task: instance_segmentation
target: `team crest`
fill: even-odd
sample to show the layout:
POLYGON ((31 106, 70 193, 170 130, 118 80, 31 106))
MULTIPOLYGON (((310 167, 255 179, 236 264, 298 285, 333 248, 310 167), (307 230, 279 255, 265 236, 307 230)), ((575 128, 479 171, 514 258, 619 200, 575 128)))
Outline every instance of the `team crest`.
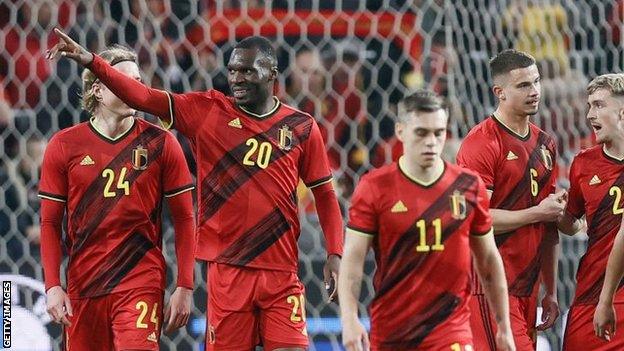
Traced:
POLYGON ((140 145, 139 144, 132 152, 132 164, 134 169, 137 170, 144 170, 147 168, 148 160, 148 153, 146 148, 144 148, 140 145))
POLYGON ((546 168, 549 170, 553 170, 553 160, 552 156, 550 152, 546 147, 547 146, 542 145, 541 147, 541 151, 542 159, 546 168))
POLYGON ((467 211, 466 205, 465 196, 460 193, 457 189, 450 197, 450 203, 452 219, 453 218, 457 220, 462 220, 466 218, 466 209, 467 211))
POLYGON ((292 145, 293 132, 292 131, 289 127, 288 125, 283 125, 278 131, 278 144, 279 148, 283 150, 288 151, 291 149, 292 145))

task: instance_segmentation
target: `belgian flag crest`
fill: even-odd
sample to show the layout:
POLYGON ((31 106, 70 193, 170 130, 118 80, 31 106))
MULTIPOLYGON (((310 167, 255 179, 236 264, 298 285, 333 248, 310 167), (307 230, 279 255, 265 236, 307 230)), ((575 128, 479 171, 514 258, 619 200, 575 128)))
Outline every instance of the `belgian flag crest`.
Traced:
POLYGON ((450 205, 452 218, 458 220, 462 220, 466 218, 466 203, 465 196, 457 190, 450 196, 450 205))
POLYGON ((551 170, 553 169, 553 160, 552 156, 550 152, 546 147, 547 146, 543 145, 542 144, 540 152, 541 150, 542 159, 546 168, 546 169, 551 170))
POLYGON ((146 148, 142 147, 142 145, 138 145, 137 147, 133 149, 132 154, 132 164, 134 169, 137 170, 144 170, 147 168, 148 162, 148 153, 146 148))

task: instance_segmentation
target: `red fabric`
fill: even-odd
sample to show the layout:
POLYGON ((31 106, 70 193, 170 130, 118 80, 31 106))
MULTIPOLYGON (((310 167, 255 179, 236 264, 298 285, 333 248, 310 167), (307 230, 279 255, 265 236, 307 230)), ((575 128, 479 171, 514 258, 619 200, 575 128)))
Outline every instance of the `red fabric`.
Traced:
POLYGON ((52 287, 61 285, 60 276, 60 270, 62 258, 61 237, 61 228, 66 203, 42 198, 40 212, 41 239, 41 256, 44 273, 45 287, 46 291, 52 287))
POLYGON ((253 350, 261 339, 265 350, 296 346, 307 350, 308 342, 305 315, 305 288, 298 278, 296 273, 272 270, 265 270, 214 263, 209 263, 207 282, 220 282, 208 284, 208 323, 205 350, 253 350), (246 287, 241 289, 232 287, 246 287))
MULTIPOLYGON (((557 175, 557 160, 556 145, 554 139, 534 125, 529 123, 530 132, 524 139, 505 127, 495 117, 490 117, 473 128, 463 141, 457 156, 457 163, 475 171, 480 175, 488 189, 493 190, 491 198, 491 208, 511 210, 521 210, 537 205, 550 194, 554 192, 557 175), (537 197, 532 195, 532 178, 538 185, 537 197)), ((517 296, 527 296, 534 293, 540 267, 538 263, 539 252, 544 244, 544 235, 558 235, 556 231, 550 232, 544 223, 537 223, 519 228, 510 233, 497 236, 499 250, 502 257, 510 294, 517 296)), ((473 293, 483 293, 478 278, 474 273, 473 278, 473 293)))
MULTIPOLYGON (((511 328, 513 335, 515 345, 517 351, 534 351, 536 348, 536 343, 537 333, 535 329, 537 314, 537 296, 525 297, 521 297, 509 296, 509 308, 511 328)), ((470 301, 470 308, 471 312, 470 325, 472 330, 475 350, 496 351, 495 337, 497 330, 493 311, 484 295, 473 295, 470 301)), ((591 347, 585 350, 593 350, 591 347)))
POLYGON ((343 224, 340 209, 332 183, 328 182, 312 189, 319 221, 325 237, 327 252, 328 255, 334 254, 342 257, 343 247, 343 224))
POLYGON ((468 299, 470 295, 470 259, 469 236, 487 233, 491 229, 492 221, 488 211, 489 203, 485 188, 477 174, 446 162, 443 175, 431 185, 424 186, 416 182, 402 171, 396 162, 370 172, 362 178, 354 193, 349 213, 348 228, 372 236, 377 268, 374 279, 374 287, 377 294, 370 307, 371 321, 371 343, 380 349, 414 349, 418 346, 424 349, 453 340, 470 340, 468 299), (431 331, 426 327, 431 319, 441 322, 431 331), (420 223, 424 224, 424 252, 420 223), (416 345, 409 342, 420 338, 423 343, 416 345), (401 343, 387 344, 394 339, 401 343))
POLYGON ((281 103, 271 115, 260 117, 249 114, 238 108, 231 99, 214 90, 181 94, 164 95, 161 91, 148 88, 116 71, 96 56, 90 67, 107 87, 134 108, 152 113, 168 121, 173 121, 173 126, 190 139, 198 167, 198 242, 195 257, 205 260, 229 264, 297 272, 298 254, 297 241, 300 231, 296 198, 296 189, 300 178, 310 188, 332 178, 324 145, 318 125, 311 116, 281 103))
MULTIPOLYGON (((569 198, 566 211, 575 218, 580 218, 585 214, 588 226, 587 234, 589 238, 587 249, 580 262, 577 273, 577 285, 574 304, 597 304, 601 290, 609 256, 616 235, 620 227, 622 215, 618 210, 624 208, 624 198, 621 194, 624 187, 624 163, 609 157, 603 151, 601 144, 580 152, 573 160, 570 173, 570 183, 569 198)), ((624 304, 624 289, 618 289, 615 298, 615 302, 624 304)))
POLYGON ((88 121, 56 133, 47 146, 43 161, 39 192, 40 197, 66 201, 69 264, 68 269, 68 294, 73 298, 97 296, 140 287, 165 288, 165 262, 161 252, 162 238, 160 212, 163 194, 175 194, 192 188, 192 180, 181 148, 172 134, 141 119, 135 119, 134 124, 126 134, 114 141, 106 138, 97 132, 88 121))
POLYGON ((150 88, 138 81, 133 79, 129 79, 124 74, 113 68, 103 59, 94 53, 94 60, 86 67, 95 73, 101 81, 129 106, 135 109, 150 113, 163 119, 166 121, 170 121, 169 108, 169 100, 165 92, 157 89, 150 88))
POLYGON ((624 320, 620 316, 624 316, 624 304, 616 303, 614 306, 617 318, 616 321, 616 333, 611 335, 611 340, 608 342, 597 337, 594 332, 593 319, 596 305, 577 305, 571 306, 568 315, 563 342, 563 351, 583 351, 587 350, 598 351, 603 351, 624 350, 624 333, 621 332, 624 330, 624 320))
POLYGON ((192 289, 194 288, 194 277, 193 272, 195 260, 194 255, 196 242, 195 229, 195 219, 194 215, 192 194, 189 190, 182 193, 168 198, 168 202, 175 232, 175 247, 178 273, 177 286, 192 289))
POLYGON ((163 323, 163 292, 150 288, 138 288, 92 298, 70 299, 73 310, 73 317, 69 317, 72 324, 66 328, 65 350, 159 350, 159 341, 163 323))

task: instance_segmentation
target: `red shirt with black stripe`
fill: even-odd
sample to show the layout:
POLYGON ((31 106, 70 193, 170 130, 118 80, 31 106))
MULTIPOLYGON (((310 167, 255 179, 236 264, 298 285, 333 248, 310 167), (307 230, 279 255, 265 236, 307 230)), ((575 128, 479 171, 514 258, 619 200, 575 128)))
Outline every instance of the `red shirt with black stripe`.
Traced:
POLYGON ((165 285, 165 263, 161 250, 162 243, 161 216, 163 197, 173 196, 193 189, 192 179, 180 145, 171 133, 144 120, 135 118, 131 128, 116 139, 110 139, 98 131, 91 121, 83 123, 56 133, 49 142, 44 156, 39 187, 39 197, 53 201, 66 202, 67 229, 64 244, 69 256, 67 276, 67 291, 71 298, 93 297, 136 288, 151 287, 163 290, 165 285))
POLYGON ((371 326, 371 344, 380 349, 412 349, 433 347, 439 342, 472 340, 469 322, 468 300, 470 293, 470 258, 469 235, 492 235, 492 221, 489 211, 489 201, 485 187, 478 175, 471 171, 445 162, 443 174, 436 181, 426 185, 411 177, 404 171, 400 161, 369 172, 363 177, 357 186, 352 199, 347 227, 357 235, 371 236, 377 267, 374 278, 375 296, 370 306, 371 326))
POLYGON ((199 193, 197 257, 205 260, 234 265, 296 272, 298 259, 297 241, 300 233, 300 225, 298 215, 297 188, 300 178, 310 188, 332 181, 332 177, 319 127, 310 115, 283 104, 275 98, 275 107, 265 115, 255 115, 236 106, 232 99, 215 90, 204 92, 170 95, 173 126, 192 141, 198 167, 198 189, 199 193))
MULTIPOLYGON (((457 163, 478 173, 484 182, 487 189, 491 191, 490 207, 494 209, 521 210, 537 205, 555 190, 557 172, 556 153, 556 144, 553 138, 533 124, 529 122, 529 132, 522 137, 507 127, 494 116, 490 116, 473 128, 463 141, 457 156, 457 163)), ((510 232, 496 235, 495 239, 503 261, 510 295, 522 297, 531 296, 536 290, 540 269, 542 248, 548 240, 558 240, 558 233, 554 224, 536 223, 518 228, 510 232)), ((473 273, 473 294, 483 294, 478 277, 473 273)))
POLYGON ((314 192, 320 224, 325 235, 327 254, 341 255, 343 242, 342 223, 339 208, 331 183, 332 177, 322 137, 317 124, 312 116, 284 104, 274 97, 274 107, 264 115, 257 115, 238 107, 233 99, 215 90, 177 94, 172 94, 148 87, 119 73, 96 54, 92 63, 87 66, 102 82, 131 107, 154 114, 167 121, 190 140, 197 165, 198 209, 198 239, 195 257, 208 261, 240 266, 296 272, 298 263, 297 239, 300 233, 297 198, 297 186, 300 179, 314 192))
MULTIPOLYGON (((577 273, 577 285, 575 293, 574 304, 580 305, 591 304, 597 304, 603 284, 608 258, 612 248, 615 237, 619 229, 624 211, 624 199, 622 195, 624 188, 624 162, 608 155, 604 150, 602 145, 597 145, 579 153, 573 160, 570 171, 570 184, 569 197, 566 212, 576 218, 586 217, 588 241, 587 250, 580 261, 577 273)), ((618 303, 624 302, 624 290, 621 283, 616 293, 614 301, 618 303)))

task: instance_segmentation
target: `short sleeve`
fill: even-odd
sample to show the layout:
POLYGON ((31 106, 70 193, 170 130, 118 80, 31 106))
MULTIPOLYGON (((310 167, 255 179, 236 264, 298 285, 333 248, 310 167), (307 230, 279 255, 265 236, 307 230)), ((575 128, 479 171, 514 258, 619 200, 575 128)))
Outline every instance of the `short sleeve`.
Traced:
POLYGON ((367 176, 362 177, 353 194, 349 211, 349 219, 347 224, 347 228, 362 234, 374 236, 379 231, 378 214, 375 205, 375 195, 367 176))
POLYGON ((483 181, 477 176, 477 195, 475 203, 474 214, 470 229, 471 235, 484 235, 492 232, 493 224, 492 218, 489 209, 490 201, 483 181))
POLYGON ((53 137, 48 144, 45 151, 41 169, 41 175, 39 185, 39 191, 38 196, 45 199, 62 202, 66 202, 68 194, 68 185, 67 162, 64 156, 62 145, 58 137, 53 137))
POLYGON ((580 169, 579 165, 580 161, 578 155, 573 161, 570 168, 570 186, 566 211, 568 213, 577 219, 582 217, 585 211, 584 208, 584 200, 582 192, 580 185, 580 169))
POLYGON ((485 138, 480 134, 469 134, 462 143, 457 155, 457 164, 463 167, 465 167, 475 172, 480 176, 488 190, 494 190, 494 182, 497 156, 491 141, 485 138))
POLYGON ((168 129, 174 128, 183 134, 188 137, 194 137, 200 129, 199 126, 204 123, 206 118, 209 118, 209 113, 213 106, 217 98, 218 92, 214 90, 210 90, 206 92, 194 92, 181 94, 167 93, 169 101, 169 114, 170 122, 162 121, 164 127, 168 129))
POLYGON ((330 182, 332 178, 332 176, 329 165, 327 154, 320 130, 316 122, 313 119, 310 132, 308 139, 304 141, 302 160, 300 164, 300 177, 309 189, 330 182))
POLYGON ((163 154, 163 186, 165 197, 170 197, 190 190, 194 188, 192 178, 181 147, 179 143, 173 135, 169 132, 167 132, 163 154))

